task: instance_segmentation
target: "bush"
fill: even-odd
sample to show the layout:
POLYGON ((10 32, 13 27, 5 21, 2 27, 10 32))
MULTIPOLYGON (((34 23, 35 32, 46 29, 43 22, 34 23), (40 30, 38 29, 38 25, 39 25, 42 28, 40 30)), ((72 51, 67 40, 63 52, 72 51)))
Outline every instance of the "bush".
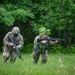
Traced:
POLYGON ((56 47, 55 45, 53 48, 52 46, 51 52, 55 53, 58 52, 62 52, 63 48, 62 46, 58 46, 56 47))
POLYGON ((75 44, 71 45, 70 45, 69 49, 68 47, 68 52, 73 53, 75 53, 75 44))
POLYGON ((62 53, 75 53, 75 45, 70 46, 69 48, 65 48, 59 45, 60 46, 55 47, 57 46, 53 47, 52 48, 50 52, 55 53, 61 52, 62 53))
POLYGON ((33 43, 31 43, 25 46, 21 49, 21 52, 26 53, 32 53, 33 49, 32 51, 33 45, 33 43))

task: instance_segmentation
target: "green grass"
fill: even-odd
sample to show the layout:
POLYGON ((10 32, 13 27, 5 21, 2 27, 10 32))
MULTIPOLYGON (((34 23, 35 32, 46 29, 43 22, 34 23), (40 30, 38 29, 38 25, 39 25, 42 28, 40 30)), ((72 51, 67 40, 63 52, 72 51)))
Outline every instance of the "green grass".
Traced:
POLYGON ((24 61, 23 61, 18 58, 17 59, 15 63, 10 63, 8 60, 8 63, 3 63, 3 57, 1 53, 0 56, 0 75, 75 75, 75 54, 66 54, 58 53, 54 54, 50 53, 48 56, 48 60, 46 64, 42 64, 41 61, 41 56, 40 59, 37 64, 33 64, 33 61, 32 54, 22 54, 22 55, 24 59, 24 61))

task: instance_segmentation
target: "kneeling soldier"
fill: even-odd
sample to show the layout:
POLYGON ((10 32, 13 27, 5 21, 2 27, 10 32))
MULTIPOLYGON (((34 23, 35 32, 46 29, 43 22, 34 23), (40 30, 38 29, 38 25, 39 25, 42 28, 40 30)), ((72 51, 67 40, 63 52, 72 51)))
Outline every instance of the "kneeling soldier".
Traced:
POLYGON ((3 40, 4 48, 3 57, 4 55, 4 63, 8 61, 6 60, 8 60, 10 56, 10 61, 15 62, 16 58, 15 48, 13 43, 12 43, 10 38, 9 38, 10 36, 15 43, 18 50, 19 49, 23 46, 23 38, 21 34, 20 33, 20 29, 18 27, 14 27, 11 32, 8 32, 5 36, 3 40))

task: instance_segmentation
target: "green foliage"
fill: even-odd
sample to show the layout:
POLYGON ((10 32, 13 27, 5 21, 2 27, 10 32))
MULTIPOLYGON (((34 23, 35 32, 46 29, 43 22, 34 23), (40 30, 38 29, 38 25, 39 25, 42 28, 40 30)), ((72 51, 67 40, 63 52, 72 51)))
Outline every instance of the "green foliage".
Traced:
POLYGON ((56 53, 65 53, 63 54, 70 53, 75 53, 75 45, 73 45, 68 48, 63 48, 63 47, 59 45, 60 46, 55 47, 57 46, 52 47, 51 51, 49 52, 56 53))
POLYGON ((0 8, 0 23, 4 23, 6 25, 11 26, 9 25, 14 25, 14 22, 17 20, 19 20, 23 22, 27 22, 28 20, 29 19, 34 18, 34 15, 31 11, 31 10, 25 7, 26 8, 20 7, 17 5, 7 4, 5 5, 1 5, 0 8))
POLYGON ((32 53, 33 49, 33 44, 31 43, 25 46, 21 49, 21 52, 26 53, 32 53))
POLYGON ((28 10, 21 9, 17 9, 18 10, 14 10, 12 13, 15 19, 18 20, 22 20, 20 21, 24 22, 28 21, 27 17, 35 18, 34 17, 34 15, 28 10))
POLYGON ((31 54, 22 54, 22 55, 24 59, 24 61, 21 60, 17 58, 15 63, 10 63, 8 60, 8 62, 4 64, 3 62, 3 58, 0 53, 0 75, 74 75, 75 73, 75 54, 65 54, 59 53, 61 54, 49 54, 48 56, 48 60, 46 64, 42 64, 41 61, 42 60, 40 56, 40 59, 37 64, 33 64, 33 59, 31 54))
MULTIPOLYGON (((70 45, 69 49, 68 47, 68 52, 73 53, 75 53, 75 44, 71 45, 70 45)), ((66 48, 66 50, 67 50, 67 49, 66 48)))
MULTIPOLYGON (((10 1, 12 0, 7 0, 2 2, 5 3, 0 6, 4 8, 3 9, 7 10, 7 12, 10 12, 11 11, 10 15, 9 13, 6 14, 10 16, 7 17, 6 15, 5 18, 2 19, 0 23, 2 22, 7 25, 11 25, 13 24, 15 20, 19 20, 23 22, 25 22, 31 20, 31 25, 32 23, 33 29, 37 34, 36 30, 37 32, 39 27, 39 26, 43 25, 44 26, 47 28, 52 29, 54 27, 56 27, 57 30, 62 30, 66 29, 66 24, 68 23, 72 25, 74 21, 74 18, 75 14, 74 16, 75 8, 75 2, 72 0, 67 0, 69 1, 63 0, 64 1, 60 0, 61 1, 57 0, 53 1, 48 0, 44 1, 40 1, 36 2, 38 1, 24 0, 26 1, 22 0, 20 1, 16 0, 10 1), (32 21, 33 20, 29 18, 34 18, 33 23, 32 21), (13 18, 12 16, 13 13, 13 18), (70 18, 71 17, 73 18, 70 18)), ((1 17, 0 17, 1 19, 3 18, 1 17)), ((73 29, 73 28, 74 27, 70 28, 73 29)), ((3 15, 4 17, 4 14, 3 15)))
MULTIPOLYGON (((51 50, 49 50, 49 53, 65 53, 63 54, 70 53, 75 53, 75 45, 73 45, 68 48, 63 48, 62 46, 58 45, 59 46, 55 46, 51 47, 51 50)), ((32 53, 33 51, 33 43, 31 43, 25 46, 21 49, 21 52, 26 53, 32 53)))
MULTIPOLYGON (((60 37, 68 39, 67 42, 67 44, 70 38, 75 38, 75 24, 74 26, 75 22, 75 1, 73 0, 37 0, 39 1, 33 0, 12 0, 14 1, 10 0, 3 0, 3 1, 1 0, 0 9, 0 23, 4 23, 3 24, 8 26, 15 25, 14 22, 17 23, 17 20, 24 23, 24 26, 26 22, 27 24, 25 25, 29 25, 28 24, 33 27, 33 31, 37 34, 39 33, 39 28, 43 26, 50 30, 51 30, 50 36, 51 35, 53 37, 60 37)), ((75 40, 73 41, 74 43, 75 41, 75 40)), ((70 42, 72 41, 71 39, 70 42)))
MULTIPOLYGON (((47 28, 51 29, 55 27, 55 29, 62 31, 62 30, 66 29, 67 23, 69 28, 70 27, 69 23, 70 25, 71 23, 71 27, 74 21, 74 15, 73 17, 74 14, 73 13, 75 9, 74 10, 74 5, 75 3, 74 2, 69 0, 68 1, 64 0, 66 1, 59 0, 61 1, 57 0, 53 1, 48 0, 50 1, 46 0, 48 1, 41 1, 40 4, 38 4, 39 2, 37 4, 35 3, 36 10, 35 8, 36 12, 37 10, 36 14, 40 15, 39 16, 35 16, 39 19, 35 20, 35 23, 33 22, 34 31, 36 31, 34 32, 38 31, 39 26, 43 25, 44 26, 47 28), (71 17, 73 18, 70 18, 71 17)), ((74 29, 72 28, 74 27, 70 28, 70 29, 74 29)))
POLYGON ((15 21, 11 13, 11 12, 6 11, 4 8, 0 8, 0 12, 1 10, 0 15, 0 23, 4 23, 4 24, 9 26, 14 24, 14 20, 15 21))
POLYGON ((62 52, 63 48, 62 46, 56 46, 58 47, 55 46, 51 48, 53 49, 51 51, 55 53, 58 52, 62 52))
MULTIPOLYGON (((40 1, 36 2, 38 1, 24 0, 26 1, 22 0, 20 1, 16 0, 10 1, 12 0, 7 0, 2 2, 5 4, 0 5, 6 9, 4 10, 8 10, 10 13, 10 10, 13 14, 15 19, 16 17, 16 21, 18 19, 24 22, 28 21, 30 20, 26 17, 29 17, 34 18, 34 14, 35 16, 34 23, 32 23, 32 24, 34 28, 35 31, 35 25, 38 25, 36 26, 38 29, 39 25, 42 25, 48 28, 48 26, 51 30, 52 27, 56 27, 57 25, 57 29, 62 30, 66 28, 66 22, 70 23, 71 25, 74 21, 74 18, 75 14, 74 16, 75 8, 75 4, 73 0, 67 0, 69 1, 63 0, 64 1, 60 0, 61 1, 57 0, 53 1, 48 0, 44 1, 40 1), (68 18, 71 17, 73 18, 68 18)), ((10 19, 11 21, 11 18, 10 19)))

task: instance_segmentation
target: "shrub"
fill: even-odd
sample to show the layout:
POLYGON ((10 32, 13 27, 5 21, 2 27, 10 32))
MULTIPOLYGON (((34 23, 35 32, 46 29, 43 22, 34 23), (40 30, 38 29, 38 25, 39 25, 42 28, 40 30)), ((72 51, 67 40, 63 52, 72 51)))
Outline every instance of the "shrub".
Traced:
POLYGON ((60 46, 55 47, 57 46, 52 47, 51 51, 49 52, 55 53, 59 52, 64 53, 75 53, 75 45, 73 45, 68 48, 67 47, 65 48, 59 45, 60 46))
POLYGON ((53 46, 51 50, 51 52, 56 53, 57 52, 61 52, 63 49, 63 47, 59 45, 60 46, 55 47, 57 46, 53 46))
POLYGON ((31 43, 25 46, 21 49, 21 52, 26 53, 32 53, 33 49, 32 51, 33 45, 33 43, 31 43))

